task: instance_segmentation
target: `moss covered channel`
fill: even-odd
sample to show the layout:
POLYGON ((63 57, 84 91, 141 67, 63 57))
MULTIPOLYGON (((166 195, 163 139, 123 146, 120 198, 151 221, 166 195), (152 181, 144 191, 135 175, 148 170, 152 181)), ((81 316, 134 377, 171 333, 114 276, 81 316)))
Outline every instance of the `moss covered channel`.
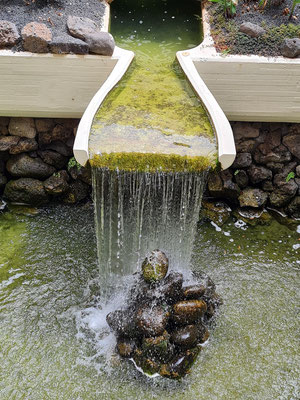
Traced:
POLYGON ((136 56, 134 61, 124 78, 112 91, 101 106, 94 120, 89 145, 92 165, 114 169, 117 165, 120 169, 131 170, 136 166, 139 170, 152 171, 157 169, 188 171, 202 170, 215 164, 216 156, 216 147, 213 129, 198 96, 194 93, 175 59, 176 51, 196 46, 201 40, 200 9, 200 2, 192 1, 187 4, 177 1, 151 1, 143 0, 138 2, 128 1, 114 3, 111 8, 112 14, 111 29, 118 46, 134 51, 136 56))

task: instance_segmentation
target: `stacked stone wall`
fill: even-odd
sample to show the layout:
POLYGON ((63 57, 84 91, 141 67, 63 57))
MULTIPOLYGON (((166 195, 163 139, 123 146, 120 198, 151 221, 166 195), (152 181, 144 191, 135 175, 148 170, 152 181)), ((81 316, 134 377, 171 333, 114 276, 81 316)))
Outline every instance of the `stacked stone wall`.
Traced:
POLYGON ((209 177, 206 196, 212 198, 225 200, 230 206, 244 210, 259 210, 265 207, 279 210, 288 216, 295 218, 300 218, 300 124, 274 123, 259 123, 237 122, 232 124, 236 144, 237 154, 234 164, 229 169, 219 172, 212 172, 209 177))
POLYGON ((91 183, 90 168, 84 168, 77 164, 73 156, 73 145, 79 119, 49 119, 15 118, 0 117, 0 193, 5 199, 15 203, 23 203, 33 205, 42 205, 54 200, 69 203, 74 203, 84 200, 90 195, 91 183))

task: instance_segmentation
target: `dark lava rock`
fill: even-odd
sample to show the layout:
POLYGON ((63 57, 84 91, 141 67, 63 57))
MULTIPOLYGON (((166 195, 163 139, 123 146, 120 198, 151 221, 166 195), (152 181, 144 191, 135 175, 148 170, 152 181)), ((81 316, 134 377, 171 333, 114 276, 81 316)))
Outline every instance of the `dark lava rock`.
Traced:
POLYGON ((59 153, 52 150, 39 150, 37 153, 41 158, 44 162, 57 168, 57 169, 61 169, 65 167, 68 161, 68 157, 64 156, 59 153))
POLYGON ((68 167, 68 170, 72 178, 75 180, 79 179, 89 185, 92 185, 92 183, 91 168, 89 164, 85 167, 78 165, 77 165, 70 167, 68 167))
POLYGON ((163 307, 159 306, 150 306, 144 305, 137 311, 135 319, 136 326, 140 333, 147 337, 150 336, 158 336, 162 335, 165 330, 169 317, 169 312, 164 309, 163 307))
POLYGON ((240 194, 239 198, 239 202, 241 207, 251 207, 258 208, 264 205, 266 202, 268 198, 268 194, 257 188, 248 188, 244 190, 240 194))
POLYGON ((192 285, 184 287, 183 288, 183 297, 186 299, 199 299, 205 294, 206 288, 204 285, 200 284, 194 284, 196 285, 192 285))
POLYGON ((11 47, 15 45, 18 41, 20 37, 16 25, 8 21, 2 20, 0 22, 0 48, 7 47, 11 47))
POLYGON ((262 183, 262 187, 263 191, 271 192, 275 189, 274 188, 273 184, 271 180, 266 180, 266 181, 262 183))
POLYGON ((188 326, 181 327, 172 332, 171 339, 172 342, 182 348, 189 348, 193 347, 197 344, 198 340, 198 330, 196 326, 197 325, 186 325, 188 326))
POLYGON ((23 28, 21 33, 23 41, 23 46, 25 50, 30 52, 37 53, 47 53, 49 49, 48 46, 52 39, 52 35, 51 31, 45 24, 36 22, 30 22, 23 28))
POLYGON ((35 119, 35 123, 37 132, 41 133, 48 132, 52 131, 55 125, 55 121, 51 118, 38 118, 40 119, 35 119))
POLYGON ((298 190, 298 186, 294 180, 295 179, 292 179, 288 182, 286 182, 278 188, 276 189, 270 194, 269 199, 271 205, 277 207, 281 207, 285 205, 294 197, 298 190))
POLYGON ((34 151, 38 149, 38 144, 35 139, 29 138, 23 138, 25 137, 21 138, 20 139, 17 144, 11 147, 9 151, 11 155, 12 154, 19 154, 21 153, 34 151))
POLYGON ((136 328, 134 323, 133 322, 133 313, 129 310, 118 310, 111 312, 106 316, 106 320, 109 326, 118 336, 131 338, 135 337, 136 333, 136 328))
POLYGON ((18 155, 14 156, 7 161, 6 167, 8 171, 12 176, 17 177, 25 177, 32 178, 43 179, 47 178, 57 170, 55 168, 45 163, 39 158, 32 158, 25 153, 23 153, 18 155))
POLYGON ((196 360, 199 353, 202 347, 196 347, 188 350, 186 352, 182 353, 174 358, 169 364, 163 364, 160 369, 160 375, 172 379, 179 379, 188 373, 190 369, 196 360))
POLYGON ((238 122, 234 123, 232 128, 235 139, 238 140, 248 138, 246 139, 251 139, 259 137, 260 131, 258 127, 253 126, 253 124, 248 122, 238 122))
POLYGON ((236 143, 236 149, 238 153, 243 152, 252 152, 255 148, 256 144, 257 144, 255 140, 249 139, 251 140, 241 140, 237 142, 236 143))
POLYGON ((250 166, 252 162, 252 157, 251 153, 248 153, 244 152, 246 153, 238 153, 232 166, 232 168, 246 168, 250 166))
POLYGON ((2 192, 5 187, 6 183, 7 183, 7 177, 2 173, 0 173, 0 192, 2 192))
POLYGON ((86 184, 80 180, 76 180, 78 181, 73 182, 69 185, 69 189, 67 193, 64 195, 63 200, 66 204, 74 204, 83 200, 88 196, 90 191, 90 187, 86 184))
POLYGON ((260 166, 252 165, 247 171, 248 174, 252 183, 255 184, 256 184, 263 181, 268 179, 272 179, 272 171, 262 166, 260 166))
POLYGON ((293 38, 289 39, 284 39, 283 42, 281 49, 281 54, 285 57, 291 58, 295 58, 299 56, 300 54, 300 39, 298 38, 293 38))
POLYGON ((50 46, 50 50, 52 53, 59 54, 66 54, 70 53, 77 54, 88 54, 89 50, 89 48, 88 44, 81 40, 76 38, 74 38, 68 35, 63 35, 65 36, 57 37, 51 41, 50 46))
POLYGON ((200 320, 203 315, 207 310, 207 306, 204 300, 186 300, 177 303, 173 306, 173 310, 172 319, 176 324, 192 324, 200 320))
POLYGON ((53 196, 57 196, 61 195, 65 193, 69 190, 69 186, 68 182, 69 178, 68 173, 63 170, 56 173, 55 173, 50 177, 44 181, 44 187, 47 193, 53 195, 53 196))
POLYGON ((249 183, 249 179, 246 171, 244 170, 238 170, 234 175, 235 182, 236 182, 241 189, 243 189, 247 187, 249 183))
POLYGON ((47 149, 53 150, 64 156, 71 157, 73 154, 72 148, 71 148, 64 143, 60 141, 53 141, 45 146, 44 148, 47 149))
POLYGON ((250 22, 245 22, 240 25, 240 32, 241 32, 251 37, 256 37, 254 38, 261 36, 267 32, 264 29, 258 25, 254 24, 250 22))
POLYGON ((255 161, 259 164, 266 164, 271 162, 282 163, 288 162, 290 161, 292 157, 290 151, 283 145, 281 145, 274 149, 270 149, 270 148, 267 143, 263 144, 260 144, 257 148, 254 153, 254 157, 255 161))
POLYGON ((13 147, 17 145, 20 139, 19 137, 15 136, 0 136, 0 152, 8 151, 13 147))
POLYGON ((121 357, 128 358, 132 356, 134 352, 136 346, 134 341, 124 338, 119 338, 117 342, 117 350, 121 357))
POLYGON ((299 178, 300 176, 300 166, 299 164, 296 168, 296 174, 299 178))
MULTIPOLYGON (((293 133, 286 135, 283 139, 283 143, 296 158, 300 159, 300 133, 293 133)), ((300 39, 298 39, 299 41, 300 43, 300 39)))
POLYGON ((300 218, 300 196, 296 196, 290 203, 287 208, 287 210, 290 216, 291 216, 294 218, 300 218))
POLYGON ((25 137, 32 139, 35 138, 36 134, 36 130, 34 120, 33 118, 23 117, 14 117, 10 119, 10 120, 8 129, 10 134, 14 136, 25 137))
POLYGON ((32 205, 39 205, 44 204, 48 202, 48 197, 43 185, 43 183, 36 179, 26 178, 22 178, 17 180, 12 180, 7 183, 5 187, 4 194, 5 198, 14 203, 18 203, 32 205))
POLYGON ((142 270, 143 276, 146 282, 157 282, 162 280, 166 275, 168 271, 168 259, 165 254, 161 251, 157 249, 152 251, 144 260, 142 266, 142 270))

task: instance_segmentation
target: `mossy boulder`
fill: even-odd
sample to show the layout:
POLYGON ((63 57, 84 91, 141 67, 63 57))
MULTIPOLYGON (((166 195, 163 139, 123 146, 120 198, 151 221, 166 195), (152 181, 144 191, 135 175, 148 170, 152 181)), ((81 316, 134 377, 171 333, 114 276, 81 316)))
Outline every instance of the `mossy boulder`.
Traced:
POLYGON ((142 265, 142 273, 145 281, 150 283, 159 282, 167 275, 169 263, 165 253, 159 250, 153 250, 145 259, 142 265))

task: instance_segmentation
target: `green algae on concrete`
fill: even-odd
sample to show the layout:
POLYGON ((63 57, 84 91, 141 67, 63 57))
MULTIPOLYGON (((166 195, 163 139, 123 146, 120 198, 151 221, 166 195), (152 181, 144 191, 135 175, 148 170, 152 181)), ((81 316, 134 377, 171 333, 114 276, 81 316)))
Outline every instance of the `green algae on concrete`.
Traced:
POLYGON ((92 127, 89 145, 90 159, 97 158, 90 163, 102 167, 100 157, 105 157, 102 164, 110 168, 115 168, 114 162, 118 159, 127 170, 133 168, 120 159, 124 156, 129 162, 128 154, 135 153, 131 161, 137 161, 137 169, 145 165, 144 160, 138 161, 139 157, 149 159, 153 157, 150 163, 152 170, 163 169, 172 155, 187 158, 176 162, 180 164, 180 170, 185 170, 188 163, 188 170, 203 170, 207 165, 214 166, 216 157, 216 146, 213 129, 201 101, 191 88, 175 59, 176 51, 196 46, 201 40, 199 19, 196 14, 200 14, 200 4, 192 1, 184 5, 176 1, 166 1, 154 0, 150 4, 145 0, 138 3, 127 0, 112 5, 112 32, 118 45, 135 52, 136 58, 126 75, 107 97, 96 114, 92 127), (194 140, 194 151, 183 152, 181 147, 190 149, 189 138, 194 140), (109 164, 110 159, 114 165, 109 164), (162 154, 161 158, 156 156, 162 154), (193 158, 198 156, 198 160, 193 158))
POLYGON ((107 154, 95 155, 90 161, 91 167, 106 168, 113 170, 117 169, 127 171, 150 172, 155 172, 160 169, 165 172, 185 172, 202 171, 212 166, 213 161, 206 157, 190 157, 173 154, 169 155, 162 154, 124 153, 113 153, 107 154))

